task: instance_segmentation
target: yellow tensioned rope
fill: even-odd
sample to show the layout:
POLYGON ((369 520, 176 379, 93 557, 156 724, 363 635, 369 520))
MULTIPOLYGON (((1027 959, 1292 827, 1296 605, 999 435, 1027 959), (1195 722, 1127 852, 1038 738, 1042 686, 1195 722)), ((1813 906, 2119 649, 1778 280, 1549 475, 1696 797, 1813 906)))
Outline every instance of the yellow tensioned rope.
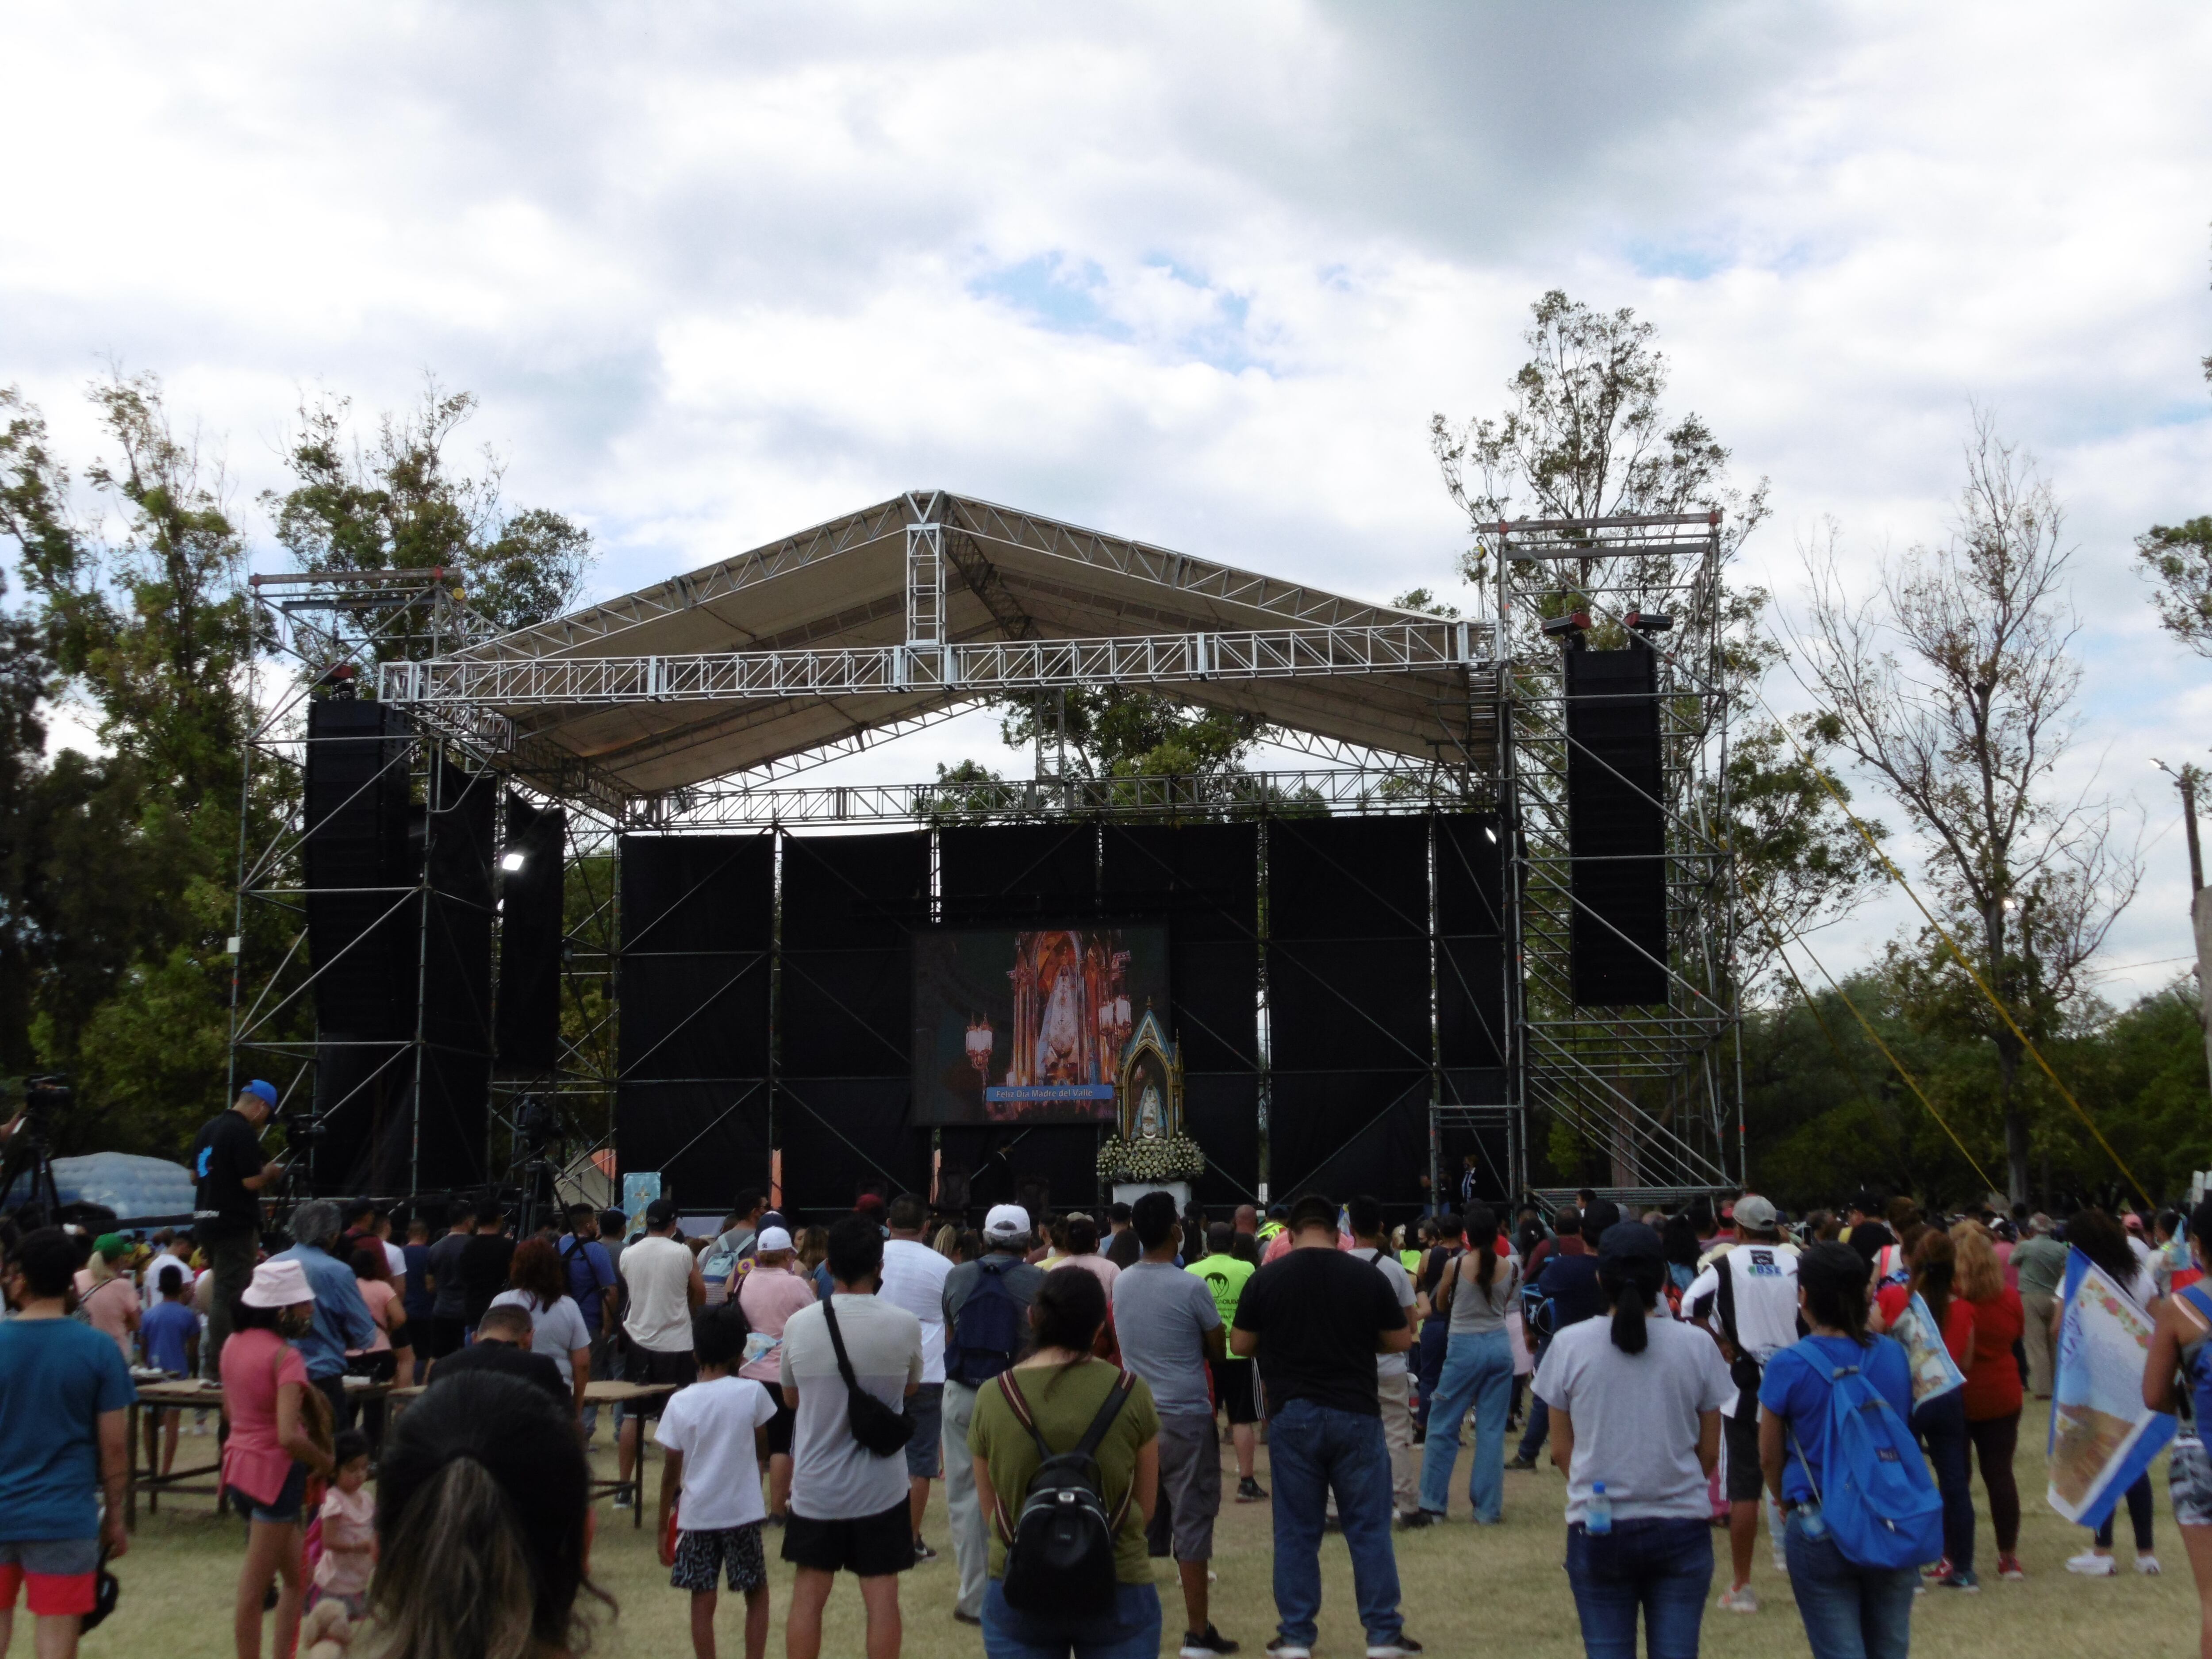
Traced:
POLYGON ((1762 706, 1788 738, 1799 757, 1858 833, 1872 855, 1893 883, 1902 889, 1948 948, 1949 951, 2081 1122, 2147 1205, 2151 1201, 2146 1188, 2102 1133, 2002 1001, 1973 965, 1949 931, 1930 910, 1903 874, 1881 849, 1863 822, 1851 810, 1825 770, 1814 763, 1786 721, 1754 690, 1762 706))
MULTIPOLYGON (((1990 1191, 1999 1190, 1957 1133, 1936 1110, 1923 1089, 1829 971, 1799 932, 1790 928, 1790 938, 1803 950, 1832 991, 1857 1019, 1866 1035, 1957 1148, 1990 1191)), ((1743 888, 1744 894, 1775 944, 1778 958, 1840 1060, 1850 1066, 1832 1032, 1789 959, 1779 929, 1749 888, 1743 888)), ((1857 1081, 1855 1069, 1852 1073, 1855 1086, 1857 1081)))

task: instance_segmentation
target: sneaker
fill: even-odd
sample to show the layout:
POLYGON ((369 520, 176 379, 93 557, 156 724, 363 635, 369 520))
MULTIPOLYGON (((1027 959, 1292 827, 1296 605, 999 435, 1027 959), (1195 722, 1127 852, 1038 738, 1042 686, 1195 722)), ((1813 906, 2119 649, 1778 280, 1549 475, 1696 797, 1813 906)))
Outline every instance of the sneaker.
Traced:
POLYGON ((2002 1580, 2014 1581, 2024 1581, 2027 1577, 2021 1564, 2016 1555, 2001 1554, 1998 1562, 1998 1576, 2002 1580))
POLYGON ((1786 1553, 1778 1548, 1773 1553, 1773 1567, 1777 1575, 1786 1577, 1790 1575, 1786 1553))
POLYGON ((1210 1622, 1203 1632, 1186 1632, 1182 1637, 1179 1654, 1180 1659, 1208 1659, 1208 1656, 1232 1654, 1239 1650, 1239 1644, 1219 1635, 1215 1626, 1210 1622))
POLYGON ((1235 1500, 1239 1503, 1249 1503, 1266 1500, 1269 1496, 1268 1492, 1259 1486, 1255 1479, 1246 1477, 1239 1479, 1235 1500))
POLYGON ((1508 1460, 1504 1466, 1506 1469, 1524 1472, 1530 1472, 1536 1469, 1537 1465, 1534 1459, 1517 1455, 1508 1460))
POLYGON ((629 1492, 625 1491, 616 1494, 611 1506, 617 1510, 627 1510, 633 1507, 632 1498, 629 1492))
POLYGON ((1310 1644, 1295 1641, 1279 1635, 1267 1644, 1264 1652, 1273 1659, 1312 1659, 1312 1649, 1310 1644))
POLYGON ((1968 1593, 1978 1592, 1980 1587, 1978 1577, 1972 1569, 1956 1568, 1935 1581, 1939 1587, 1968 1593))
POLYGON ((1940 1579, 1947 1577, 1952 1572, 1952 1564, 1948 1557, 1941 1558, 1935 1563, 1923 1565, 1920 1571, 1923 1577, 1940 1579))
POLYGON ((980 1627, 982 1622, 979 1615, 967 1613, 956 1607, 952 1615, 956 1621, 968 1626, 980 1627))
POLYGON ((2088 1551, 2068 1559, 2065 1565, 2069 1572, 2089 1577, 2112 1577, 2117 1574, 2117 1565, 2112 1557, 2088 1551))
POLYGON ((1370 1643, 1364 1650, 1368 1659, 1403 1659, 1407 1656, 1421 1655, 1425 1650, 1421 1644, 1402 1633, 1398 1637, 1382 1643, 1370 1643))
POLYGON ((2139 1574, 2146 1576, 2159 1576, 2162 1571, 2156 1556, 2146 1553, 2137 1555, 2135 1559, 2135 1571, 2139 1574))
POLYGON ((938 1553, 921 1539, 918 1537, 915 1540, 915 1559, 919 1563, 933 1562, 939 1559, 938 1553))
POLYGON ((1759 1613, 1761 1606, 1755 1593, 1748 1584, 1733 1587, 1720 1596, 1718 1605, 1723 1611, 1747 1614, 1759 1613))
POLYGON ((785 1513, 776 1513, 766 1516, 763 1525, 771 1528, 781 1528, 786 1526, 787 1516, 785 1513))
POLYGON ((1443 1518, 1422 1509, 1413 1511, 1401 1514, 1396 1516, 1397 1525, 1403 1529, 1414 1529, 1429 1527, 1443 1518))

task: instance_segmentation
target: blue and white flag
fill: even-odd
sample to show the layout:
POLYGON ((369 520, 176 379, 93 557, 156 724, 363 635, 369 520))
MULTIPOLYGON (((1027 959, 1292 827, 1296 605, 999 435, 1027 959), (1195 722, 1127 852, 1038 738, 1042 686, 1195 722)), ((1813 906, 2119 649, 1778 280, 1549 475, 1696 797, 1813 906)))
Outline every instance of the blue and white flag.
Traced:
POLYGON ((2142 1402, 2142 1384, 2154 1320, 2077 1249, 2070 1250, 2064 1283, 2065 1310, 2058 1338, 2050 1442, 2048 1502, 2067 1521, 2097 1527, 2177 1432, 2175 1417, 2149 1410, 2142 1402))

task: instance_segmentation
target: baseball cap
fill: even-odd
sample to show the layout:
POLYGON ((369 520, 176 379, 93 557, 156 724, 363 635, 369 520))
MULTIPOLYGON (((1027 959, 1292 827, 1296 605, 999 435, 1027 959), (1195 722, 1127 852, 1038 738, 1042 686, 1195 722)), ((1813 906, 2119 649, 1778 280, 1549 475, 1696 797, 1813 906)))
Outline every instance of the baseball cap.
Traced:
POLYGON ((656 1230, 665 1228, 677 1220, 678 1210, 673 1200, 665 1197, 653 1200, 648 1204, 645 1214, 646 1224, 650 1228, 656 1230))
POLYGON ((769 1253, 791 1250, 795 1247, 790 1232, 781 1226, 765 1226, 757 1234, 756 1241, 757 1253, 769 1253))
POLYGON ((313 1294, 300 1262, 295 1260, 272 1260, 258 1264, 240 1300, 246 1305, 258 1308, 282 1308, 313 1301, 313 1294))
POLYGON ((1002 1240, 1012 1239, 1027 1235, 1030 1230, 1030 1219, 1026 1211, 1019 1205, 1002 1204, 992 1207, 988 1212, 983 1230, 986 1237, 1002 1240))
POLYGON ((263 1079, 254 1079, 247 1083, 240 1092, 255 1096, 273 1109, 278 1103, 278 1091, 273 1085, 263 1079))
POLYGON ((1605 1228, 1597 1252, 1600 1267, 1638 1261, 1664 1261, 1664 1249, 1658 1232, 1640 1221, 1620 1221, 1605 1228))
POLYGON ((1750 1194, 1739 1200, 1735 1206, 1735 1218, 1739 1225, 1760 1231, 1772 1231, 1777 1226, 1778 1212, 1774 1205, 1763 1196, 1750 1194))
POLYGON ((884 1200, 880 1195, 873 1193, 867 1193, 860 1195, 854 1204, 854 1212, 872 1216, 879 1216, 885 1209, 884 1200))
POLYGON ((107 1261, 112 1262, 128 1253, 131 1247, 131 1241, 119 1232, 112 1232, 99 1236, 95 1240, 94 1246, 94 1252, 107 1261))

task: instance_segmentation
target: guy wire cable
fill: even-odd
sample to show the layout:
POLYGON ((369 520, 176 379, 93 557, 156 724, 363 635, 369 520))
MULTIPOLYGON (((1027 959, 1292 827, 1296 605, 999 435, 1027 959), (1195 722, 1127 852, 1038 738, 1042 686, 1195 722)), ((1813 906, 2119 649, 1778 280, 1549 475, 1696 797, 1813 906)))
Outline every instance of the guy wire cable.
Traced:
MULTIPOLYGON (((1790 936, 1805 952, 1833 991, 1854 1015, 1870 1040, 1900 1077, 1990 1191, 1999 1190, 1958 1134, 1937 1110, 1917 1079, 1881 1037, 1797 930, 1791 928, 1790 936)), ((1778 954, 1841 1060, 1842 1051, 1788 959, 1779 929, 1747 885, 1741 889, 1777 945, 1778 954)))
POLYGON ((2092 1120, 2005 1005, 1972 963, 1947 927, 1934 915, 1896 866, 1881 848, 1862 820, 1852 811, 1824 769, 1813 761, 1788 725, 1755 688, 1751 693, 1791 743, 1800 759, 1838 805, 1886 873, 1902 889, 1947 945, 1951 953, 2073 1111, 2148 1206, 2152 1202, 2147 1190, 2092 1120))

